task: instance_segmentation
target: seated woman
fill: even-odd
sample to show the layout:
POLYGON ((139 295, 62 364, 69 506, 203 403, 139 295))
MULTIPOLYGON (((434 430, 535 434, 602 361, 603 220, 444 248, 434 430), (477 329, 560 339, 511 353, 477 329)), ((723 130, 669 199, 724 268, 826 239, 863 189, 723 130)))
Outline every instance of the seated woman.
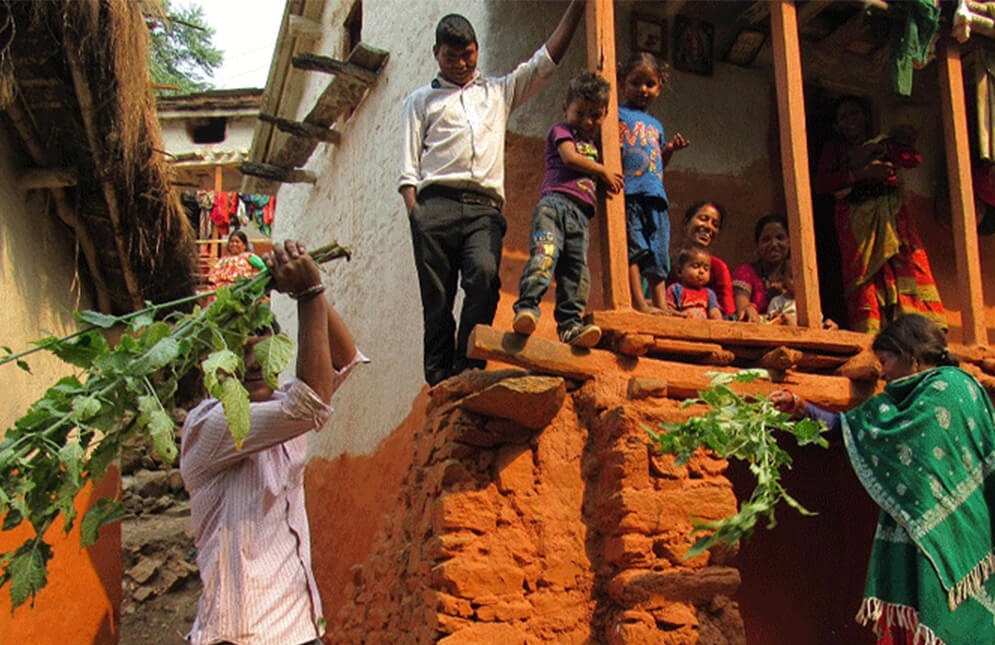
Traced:
POLYGON ((921 313, 945 330, 948 325, 925 250, 900 193, 897 168, 914 168, 921 162, 921 155, 913 146, 915 135, 907 128, 888 137, 869 138, 869 111, 858 97, 846 96, 838 100, 834 113, 834 127, 840 138, 826 143, 821 155, 815 181, 815 191, 836 197, 835 220, 842 256, 842 267, 849 329, 865 332, 876 332, 886 323, 905 313, 921 313))
POLYGON ((250 259, 255 255, 248 250, 248 239, 245 233, 239 229, 230 234, 226 247, 227 255, 219 258, 208 274, 208 279, 214 289, 233 284, 240 277, 252 277, 260 271, 250 263, 250 259))
MULTIPOLYGON (((726 209, 717 202, 705 200, 694 203, 686 212, 683 221, 683 239, 682 246, 698 245, 706 249, 710 248, 726 219, 726 209)), ((710 268, 710 280, 706 286, 714 292, 723 317, 730 317, 735 314, 735 306, 733 297, 732 278, 727 264, 715 255, 711 255, 710 268)))
POLYGON ((771 299, 783 291, 783 284, 789 268, 789 258, 790 244, 788 234, 788 223, 784 216, 772 213, 763 216, 756 223, 754 232, 757 260, 738 266, 732 275, 736 320, 758 323, 767 311, 771 299))

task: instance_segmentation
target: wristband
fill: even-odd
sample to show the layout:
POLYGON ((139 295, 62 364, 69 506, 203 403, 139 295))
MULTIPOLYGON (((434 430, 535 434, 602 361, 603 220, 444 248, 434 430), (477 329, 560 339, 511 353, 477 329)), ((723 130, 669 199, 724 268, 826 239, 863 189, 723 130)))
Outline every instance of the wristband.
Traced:
POLYGON ((325 285, 319 282, 318 283, 298 292, 292 292, 287 294, 289 297, 295 300, 306 300, 325 292, 325 285))

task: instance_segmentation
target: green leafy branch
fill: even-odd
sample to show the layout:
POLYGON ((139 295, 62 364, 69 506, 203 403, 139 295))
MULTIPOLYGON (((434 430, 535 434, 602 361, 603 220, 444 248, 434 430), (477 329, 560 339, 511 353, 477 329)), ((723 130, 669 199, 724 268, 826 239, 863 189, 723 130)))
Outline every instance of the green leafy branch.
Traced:
MULTIPOLYGON (((195 306, 191 313, 168 312, 158 321, 155 316, 191 299, 157 305, 121 317, 85 311, 76 316, 89 327, 61 338, 50 336, 35 342, 35 349, 6 356, 0 364, 12 362, 29 371, 23 357, 44 348, 80 371, 55 383, 5 433, 0 444, 0 512, 3 516, 2 530, 10 530, 27 521, 35 534, 19 547, 0 555, 0 587, 8 583, 13 608, 34 597, 47 582, 47 563, 53 556, 52 547, 41 538, 61 514, 66 534, 73 528, 77 514, 73 500, 89 481, 99 481, 131 436, 144 436, 162 461, 172 463, 177 453, 171 411, 188 375, 202 373, 206 390, 221 401, 234 439, 239 447, 249 431, 249 395, 240 381, 245 346, 252 335, 270 324, 273 318, 266 295, 272 278, 266 271, 196 298, 215 295, 208 307, 195 306), (111 347, 102 331, 115 326, 125 327, 119 342, 111 347)), ((275 389, 277 377, 293 356, 293 340, 280 333, 253 346, 267 383, 275 389)), ((101 525, 120 519, 124 512, 119 500, 100 499, 91 508, 81 521, 81 543, 87 547, 96 541, 101 525)), ((349 250, 334 243, 310 253, 318 263, 349 256, 349 250)))
POLYGON ((782 501, 805 516, 814 514, 789 495, 781 483, 782 470, 791 466, 792 460, 788 452, 778 446, 774 430, 792 435, 799 445, 815 444, 825 448, 829 445, 823 434, 826 430, 825 424, 807 419, 792 421, 788 414, 778 411, 765 395, 739 395, 728 386, 734 382, 751 382, 759 378, 770 378, 766 370, 756 369, 730 373, 714 373, 709 389, 699 392, 699 398, 686 400, 681 407, 705 404, 711 408, 706 413, 683 422, 661 424, 662 432, 648 431, 659 452, 675 454, 677 466, 685 464, 701 446, 726 459, 732 458, 746 461, 758 484, 748 499, 742 503, 737 514, 712 522, 695 521, 693 533, 708 532, 706 536, 698 538, 685 557, 694 557, 720 542, 733 544, 752 533, 760 517, 767 518, 767 529, 777 526, 774 514, 776 505, 782 501))

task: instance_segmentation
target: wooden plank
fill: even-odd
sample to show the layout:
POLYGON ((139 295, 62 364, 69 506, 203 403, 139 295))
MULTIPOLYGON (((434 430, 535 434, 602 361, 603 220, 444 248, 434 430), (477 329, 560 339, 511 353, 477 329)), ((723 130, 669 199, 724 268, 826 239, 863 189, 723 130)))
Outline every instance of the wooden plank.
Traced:
POLYGON ((337 132, 324 127, 319 126, 304 122, 300 122, 260 113, 257 118, 265 122, 274 124, 279 130, 286 132, 294 136, 309 138, 328 143, 337 144, 341 142, 341 135, 337 132))
POLYGON ((799 326, 817 328, 822 325, 812 207, 799 36, 794 2, 773 2, 771 6, 771 25, 780 138, 781 164, 783 172, 787 218, 789 223, 791 246, 791 261, 795 285, 799 326))
POLYGON ((962 306, 962 334, 966 345, 987 344, 988 338, 984 311, 983 290, 972 177, 970 163, 970 151, 959 45, 948 36, 941 40, 938 50, 938 61, 940 85, 939 97, 941 102, 954 242, 958 289, 958 299, 962 306))
POLYGON ((76 170, 71 168, 30 168, 20 172, 16 179, 16 185, 23 190, 60 188, 76 186, 78 182, 78 175, 76 170))
MULTIPOLYGON (((799 28, 803 27, 829 6, 837 0, 810 0, 799 7, 797 11, 797 20, 799 28)), ((766 20, 770 14, 770 0, 762 0, 754 3, 740 14, 737 19, 738 22, 744 22, 752 24, 757 24, 766 20)))
MULTIPOLYGON (((848 355, 826 354, 802 350, 797 350, 801 353, 796 368, 805 371, 820 371, 835 370, 849 360, 848 355)), ((760 361, 767 351, 766 347, 727 346, 728 350, 732 351, 738 361, 760 361)))
POLYGON ((882 367, 880 362, 877 357, 873 352, 868 350, 860 353, 851 358, 837 369, 836 374, 855 380, 876 380, 880 377, 882 367))
POLYGON ((316 71, 334 75, 338 77, 349 77, 354 81, 368 86, 375 82, 378 74, 348 62, 317 54, 306 52, 299 54, 292 59, 292 64, 295 68, 306 71, 316 71))
POLYGON ((293 36, 310 38, 315 39, 321 36, 322 30, 321 22, 309 19, 302 16, 292 14, 288 16, 288 32, 293 36))
MULTIPOLYGON (((610 171, 620 173, 622 169, 620 146, 616 144, 619 136, 616 61, 614 9, 612 0, 589 0, 586 10, 586 30, 588 46, 588 68, 601 74, 612 86, 608 113, 601 126, 601 140, 608 143, 602 146, 603 162, 610 171)), ((608 194, 600 205, 604 215, 602 232, 603 295, 606 306, 612 309, 631 308, 631 298, 628 279, 628 258, 624 196, 608 194)))
POLYGON ((865 15, 863 11, 859 11, 817 44, 819 48, 826 56, 837 55, 846 49, 850 44, 864 36, 868 30, 865 20, 865 15))
POLYGON ((297 168, 286 168, 270 164, 266 164, 247 162, 241 165, 239 169, 242 174, 266 178, 272 181, 284 183, 307 183, 312 184, 316 183, 317 176, 313 172, 297 168))
POLYGON ((791 369, 795 369, 798 365, 802 357, 802 351, 780 346, 766 352, 757 362, 757 366, 771 370, 785 371, 791 369))
MULTIPOLYGON (((737 369, 622 356, 600 349, 584 350, 533 335, 528 337, 478 324, 471 333, 468 344, 468 353, 471 358, 501 361, 540 373, 562 376, 576 380, 611 377, 664 379, 667 383, 668 397, 680 399, 695 397, 699 391, 709 387, 712 372, 736 372, 737 369)), ((875 392, 875 385, 851 381, 842 377, 789 372, 777 384, 767 381, 733 384, 735 390, 746 393, 767 394, 775 389, 788 388, 812 403, 831 410, 851 409, 875 392)))
POLYGON ((846 331, 833 331, 799 327, 723 321, 719 320, 695 321, 682 318, 639 313, 631 311, 603 311, 591 313, 590 320, 604 330, 619 333, 638 333, 681 340, 718 343, 725 347, 729 345, 772 348, 781 345, 820 352, 853 355, 870 346, 873 339, 870 335, 846 331))

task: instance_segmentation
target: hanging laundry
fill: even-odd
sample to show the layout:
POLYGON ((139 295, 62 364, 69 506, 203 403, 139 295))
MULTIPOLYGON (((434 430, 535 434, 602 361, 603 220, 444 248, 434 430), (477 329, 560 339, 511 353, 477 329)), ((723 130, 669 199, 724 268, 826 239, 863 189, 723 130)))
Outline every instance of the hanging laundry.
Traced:
POLYGON ((895 92, 905 96, 911 95, 912 89, 913 72, 916 67, 925 64, 929 58, 939 25, 940 9, 934 0, 909 0, 895 5, 905 11, 905 21, 893 23, 891 35, 891 53, 890 70, 892 85, 895 92))
POLYGON ((211 213, 213 209, 214 201, 214 192, 206 190, 198 190, 196 194, 197 203, 200 209, 198 236, 201 239, 208 239, 212 237, 212 226, 211 213))
POLYGON ((271 227, 274 219, 274 215, 276 200, 275 196, 256 194, 242 193, 240 196, 241 200, 245 203, 249 216, 263 234, 269 236, 271 232, 271 227))

